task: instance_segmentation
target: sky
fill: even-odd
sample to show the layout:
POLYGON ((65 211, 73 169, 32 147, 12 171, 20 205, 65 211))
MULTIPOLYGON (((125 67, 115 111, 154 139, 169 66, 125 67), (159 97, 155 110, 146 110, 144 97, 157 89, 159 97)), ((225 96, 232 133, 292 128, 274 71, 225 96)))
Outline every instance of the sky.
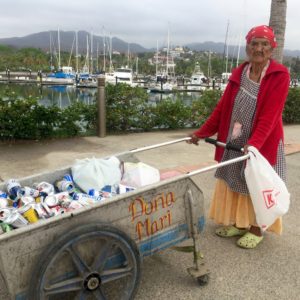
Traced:
MULTIPOLYGON (((157 44, 162 46, 167 44, 169 31, 169 40, 171 45, 184 45, 189 43, 211 41, 225 43, 227 29, 228 27, 227 43, 233 45, 245 42, 245 36, 249 29, 255 26, 269 23, 271 0, 0 0, 0 38, 20 37, 39 32, 59 29, 66 31, 86 30, 96 35, 117 37, 129 43, 137 43, 146 48, 155 48, 157 44)), ((300 50, 300 20, 299 16, 300 0, 287 0, 287 20, 285 40, 285 49, 300 50)))

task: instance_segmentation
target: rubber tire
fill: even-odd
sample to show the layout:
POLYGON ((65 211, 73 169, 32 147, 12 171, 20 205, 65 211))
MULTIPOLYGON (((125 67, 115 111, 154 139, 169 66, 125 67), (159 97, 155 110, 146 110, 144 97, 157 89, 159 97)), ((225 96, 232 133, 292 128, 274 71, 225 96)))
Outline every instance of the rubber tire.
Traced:
POLYGON ((38 261, 38 263, 34 270, 30 283, 30 288, 26 299, 35 300, 43 300, 38 297, 41 286, 41 279, 43 275, 47 270, 47 268, 52 259, 63 246, 79 236, 87 233, 96 232, 94 231, 112 234, 117 237, 119 242, 121 240, 130 252, 134 255, 135 261, 134 261, 136 269, 136 276, 133 278, 134 282, 134 286, 130 295, 128 299, 133 299, 137 291, 141 276, 141 265, 142 261, 140 253, 134 241, 128 237, 125 233, 118 229, 109 225, 101 223, 95 223, 91 224, 82 225, 69 232, 65 234, 57 240, 43 253, 38 261))

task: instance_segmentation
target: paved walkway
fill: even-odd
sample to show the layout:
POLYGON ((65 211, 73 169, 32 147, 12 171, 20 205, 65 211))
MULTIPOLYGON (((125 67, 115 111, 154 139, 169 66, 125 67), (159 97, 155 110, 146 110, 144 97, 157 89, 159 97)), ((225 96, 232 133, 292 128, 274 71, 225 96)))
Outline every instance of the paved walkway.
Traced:
MULTIPOLYGON (((201 247, 207 261, 207 266, 211 271, 209 285, 200 288, 195 281, 187 274, 186 269, 192 265, 192 256, 169 249, 161 252, 144 260, 142 278, 136 299, 140 300, 157 299, 162 300, 173 299, 184 300, 191 299, 224 300, 228 299, 283 300, 294 300, 299 299, 300 291, 299 277, 300 271, 300 220, 299 216, 300 206, 298 199, 300 195, 300 153, 300 125, 285 126, 285 150, 287 154, 288 178, 288 187, 291 194, 292 203, 288 214, 283 218, 284 224, 284 231, 281 237, 271 234, 266 234, 265 240, 254 250, 246 250, 238 248, 235 244, 235 239, 224 239, 217 237, 214 233, 216 225, 208 220, 201 238, 201 247)), ((75 159, 94 156, 103 157, 135 148, 159 143, 185 137, 191 131, 187 130, 170 131, 108 136, 104 138, 91 137, 37 142, 19 142, 12 144, 0 143, 0 176, 5 180, 14 177, 22 177, 71 165, 75 159)), ((184 142, 139 153, 137 156, 143 161, 161 169, 177 169, 182 172, 202 167, 214 163, 213 157, 214 153, 212 146, 203 142, 197 147, 184 142)), ((210 200, 214 185, 213 171, 192 177, 195 182, 203 191, 206 209, 208 209, 210 200)))

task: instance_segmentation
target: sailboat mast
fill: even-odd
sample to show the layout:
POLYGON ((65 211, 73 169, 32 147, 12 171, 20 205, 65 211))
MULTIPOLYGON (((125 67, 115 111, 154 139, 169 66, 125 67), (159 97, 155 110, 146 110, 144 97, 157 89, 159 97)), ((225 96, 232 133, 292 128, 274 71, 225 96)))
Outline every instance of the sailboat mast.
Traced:
POLYGON ((228 71, 228 44, 227 42, 226 50, 226 54, 225 69, 226 74, 228 71))
POLYGON ((105 74, 106 70, 106 39, 104 27, 103 25, 102 30, 102 34, 103 50, 103 71, 105 74))
POLYGON ((93 71, 93 33, 91 31, 90 37, 91 43, 91 47, 90 54, 91 52, 90 59, 90 72, 92 75, 93 71))
POLYGON ((156 78, 158 74, 158 39, 157 42, 157 46, 156 59, 156 78))
POLYGON ((109 51, 110 49, 109 53, 110 63, 110 68, 109 72, 111 73, 113 71, 112 58, 112 41, 111 32, 110 35, 110 47, 109 51))
POLYGON ((96 67, 98 73, 99 70, 99 66, 98 62, 99 56, 99 42, 97 42, 97 46, 96 55, 97 59, 96 60, 96 67))
POLYGON ((87 45, 86 43, 87 49, 86 60, 87 72, 90 73, 89 62, 89 39, 87 34, 86 39, 86 41, 87 45))
POLYGON ((238 50, 236 64, 236 68, 238 66, 239 62, 240 53, 241 41, 241 33, 240 33, 238 46, 238 50))
POLYGON ((169 45, 170 47, 169 43, 170 45, 169 36, 169 28, 168 26, 168 31, 167 46, 167 53, 166 68, 166 74, 168 77, 169 73, 169 45))
POLYGON ((58 27, 58 69, 61 70, 61 64, 60 49, 60 32, 58 27))
POLYGON ((77 30, 75 34, 76 42, 76 47, 75 45, 76 51, 75 49, 76 53, 76 73, 79 73, 79 69, 78 58, 78 32, 77 30))
POLYGON ((208 62, 208 68, 207 77, 210 78, 211 76, 211 51, 209 51, 208 62))
POLYGON ((130 44, 128 43, 127 59, 127 67, 131 66, 130 65, 130 44))
MULTIPOLYGON (((224 62, 226 58, 226 62, 228 58, 228 54, 226 54, 228 50, 227 49, 227 43, 228 35, 229 25, 229 21, 228 19, 226 32, 225 39, 224 49, 223 56, 223 68, 224 66, 224 62), (224 56, 227 55, 226 57, 224 56)), ((224 71, 224 68, 223 69, 224 71)))
POLYGON ((52 48, 52 35, 50 30, 50 45, 49 49, 50 53, 50 69, 52 72, 53 68, 53 63, 52 48))

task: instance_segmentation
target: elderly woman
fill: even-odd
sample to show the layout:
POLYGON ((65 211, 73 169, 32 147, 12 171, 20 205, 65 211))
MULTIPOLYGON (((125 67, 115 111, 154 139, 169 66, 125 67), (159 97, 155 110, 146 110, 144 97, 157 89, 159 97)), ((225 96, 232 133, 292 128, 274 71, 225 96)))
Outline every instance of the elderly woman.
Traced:
MULTIPOLYGON (((248 60, 233 71, 226 89, 216 107, 204 125, 190 135, 191 139, 187 143, 198 144, 199 139, 217 134, 217 139, 222 142, 230 142, 247 150, 250 145, 256 147, 274 168, 284 181, 286 177, 286 168, 284 152, 282 114, 288 92, 290 79, 288 69, 271 58, 273 49, 277 46, 272 28, 264 25, 252 28, 246 36, 246 49, 248 60)), ((225 225, 216 230, 217 235, 223 237, 241 236, 237 242, 238 246, 245 248, 255 248, 263 239, 262 233, 256 222, 255 214, 244 176, 244 161, 217 169, 215 176, 217 179, 209 215, 217 224, 225 225)), ((218 147, 216 147, 215 158, 218 162, 238 157, 240 153, 218 147)), ((282 230, 282 223, 280 217, 268 230, 281 234, 282 230)))

